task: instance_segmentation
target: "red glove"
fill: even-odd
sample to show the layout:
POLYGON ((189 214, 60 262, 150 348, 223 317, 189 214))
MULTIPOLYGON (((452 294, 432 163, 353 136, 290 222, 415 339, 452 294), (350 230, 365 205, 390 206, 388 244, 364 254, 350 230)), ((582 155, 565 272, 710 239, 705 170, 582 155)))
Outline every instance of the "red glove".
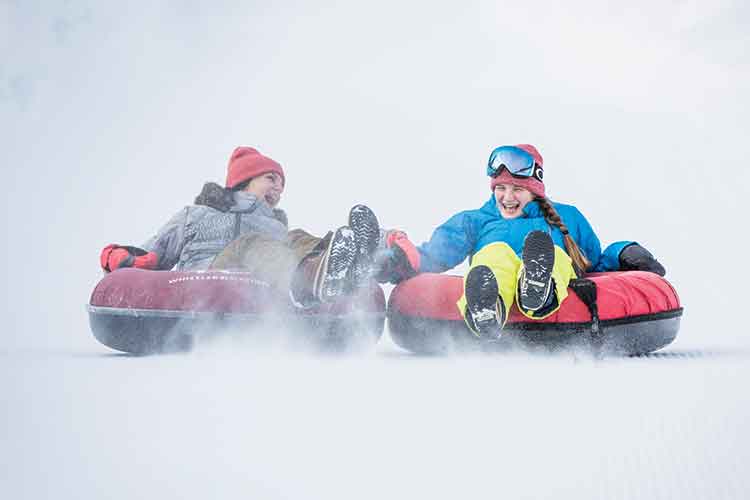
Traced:
POLYGON ((385 242, 386 246, 390 251, 384 253, 383 258, 379 264, 379 271, 376 277, 379 282, 389 282, 395 284, 412 277, 418 274, 420 266, 420 255, 417 249, 404 232, 396 230, 391 230, 386 233, 385 242))
POLYGON ((102 269, 106 272, 110 272, 120 268, 128 267, 132 267, 144 269, 156 269, 158 262, 158 255, 153 252, 148 252, 140 248, 131 246, 122 246, 115 244, 110 244, 103 249, 100 255, 100 262, 102 269))
POLYGON ((410 266, 415 273, 418 272, 420 265, 420 255, 414 244, 410 241, 404 232, 397 230, 392 230, 387 233, 386 238, 386 247, 391 248, 398 247, 404 254, 407 259, 410 266))

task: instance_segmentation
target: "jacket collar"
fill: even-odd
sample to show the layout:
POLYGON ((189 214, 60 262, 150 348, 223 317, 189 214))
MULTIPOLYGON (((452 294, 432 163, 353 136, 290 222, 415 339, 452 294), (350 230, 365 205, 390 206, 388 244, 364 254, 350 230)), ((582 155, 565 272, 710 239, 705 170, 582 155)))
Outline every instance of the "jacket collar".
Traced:
POLYGON ((249 212, 257 210, 266 215, 272 215, 272 208, 266 203, 258 199, 256 195, 243 191, 235 191, 233 194, 235 204, 230 209, 231 212, 249 212))
MULTIPOLYGON (((530 201, 524 208, 521 218, 536 218, 542 216, 542 211, 537 201, 530 201)), ((495 199, 494 194, 491 194, 490 199, 481 207, 481 211, 503 219, 495 199)))

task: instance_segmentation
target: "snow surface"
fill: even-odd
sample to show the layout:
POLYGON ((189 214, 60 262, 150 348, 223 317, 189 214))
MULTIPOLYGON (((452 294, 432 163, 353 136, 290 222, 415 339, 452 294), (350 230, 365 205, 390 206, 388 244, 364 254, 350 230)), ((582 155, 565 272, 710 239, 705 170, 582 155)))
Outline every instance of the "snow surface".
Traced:
POLYGON ((673 351, 674 357, 593 361, 588 359, 507 357, 424 358, 405 354, 385 339, 373 355, 353 358, 282 355, 255 356, 230 340, 188 355, 136 358, 105 352, 50 352, 0 357, 0 377, 8 382, 3 392, 1 489, 6 499, 235 498, 374 499, 391 498, 746 499, 750 490, 746 464, 750 461, 749 404, 745 387, 750 372, 747 353, 720 351, 673 351))
POLYGON ((748 498, 748 333, 744 314, 749 273, 741 258, 726 266, 723 256, 744 253, 749 172, 750 4, 739 0, 602 2, 587 0, 466 1, 461 3, 412 1, 146 2, 111 3, 88 0, 53 2, 0 1, 0 162, 3 174, 0 314, 4 320, 0 348, 0 498, 571 498, 748 498), (288 182, 281 202, 292 225, 320 234, 344 224, 351 205, 368 203, 385 227, 400 227, 418 242, 456 211, 480 206, 490 196, 483 166, 493 146, 533 142, 545 156, 545 183, 551 199, 577 204, 605 243, 636 239, 662 261, 686 308, 680 332, 667 357, 595 361, 570 358, 424 358, 405 354, 385 336, 373 354, 350 358, 255 353, 240 338, 205 347, 189 355, 139 358, 119 355, 98 344, 90 333, 84 306, 100 275, 97 254, 109 242, 140 244, 197 194, 205 180, 222 181, 230 151, 238 144, 253 145, 283 164, 288 182))

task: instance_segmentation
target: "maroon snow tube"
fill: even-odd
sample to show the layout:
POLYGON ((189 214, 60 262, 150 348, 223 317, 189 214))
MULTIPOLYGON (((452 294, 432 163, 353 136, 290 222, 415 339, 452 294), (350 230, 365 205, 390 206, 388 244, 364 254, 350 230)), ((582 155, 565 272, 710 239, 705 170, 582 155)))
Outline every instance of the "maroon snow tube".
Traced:
POLYGON ((389 330, 393 339, 399 346, 416 353, 433 354, 478 350, 504 350, 510 347, 519 347, 547 352, 585 349, 600 355, 638 355, 655 351, 671 343, 677 335, 682 311, 678 295, 669 282, 655 274, 641 271, 594 273, 571 283, 570 293, 558 311, 544 320, 532 320, 521 314, 514 303, 503 333, 503 340, 496 343, 480 342, 468 329, 455 304, 463 293, 463 277, 425 273, 399 284, 390 295, 388 305, 389 330))
POLYGON ((101 343, 116 350, 137 354, 147 354, 190 350, 198 339, 229 331, 252 337, 260 342, 274 342, 283 337, 284 341, 319 350, 341 350, 363 348, 375 344, 382 334, 385 317, 385 299, 382 289, 375 284, 347 300, 308 309, 300 309, 293 306, 287 295, 271 288, 267 283, 253 279, 248 273, 221 271, 156 271, 128 268, 109 273, 99 282, 92 293, 88 309, 92 333, 101 343))

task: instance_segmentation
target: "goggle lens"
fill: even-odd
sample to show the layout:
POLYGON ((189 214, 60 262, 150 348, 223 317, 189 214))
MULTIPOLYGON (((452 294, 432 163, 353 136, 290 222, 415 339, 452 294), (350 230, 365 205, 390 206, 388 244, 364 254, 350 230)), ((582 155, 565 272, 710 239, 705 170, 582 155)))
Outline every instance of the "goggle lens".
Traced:
POLYGON ((533 156, 522 149, 512 146, 503 146, 493 150, 488 161, 487 171, 487 175, 491 177, 495 177, 501 173, 503 168, 507 169, 511 175, 522 177, 530 177, 535 176, 535 161, 533 156))

